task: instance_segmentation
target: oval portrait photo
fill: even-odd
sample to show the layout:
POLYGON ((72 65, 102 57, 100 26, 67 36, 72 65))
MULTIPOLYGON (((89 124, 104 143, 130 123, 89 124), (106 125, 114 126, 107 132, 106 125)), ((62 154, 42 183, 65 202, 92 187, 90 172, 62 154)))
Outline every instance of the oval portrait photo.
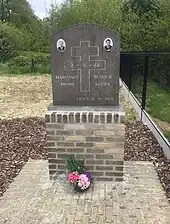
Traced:
POLYGON ((111 38, 106 38, 104 41, 103 46, 105 50, 106 51, 110 52, 112 49, 114 44, 111 38))
POLYGON ((64 40, 63 39, 59 39, 57 42, 57 48, 59 52, 64 52, 66 48, 66 44, 64 40))

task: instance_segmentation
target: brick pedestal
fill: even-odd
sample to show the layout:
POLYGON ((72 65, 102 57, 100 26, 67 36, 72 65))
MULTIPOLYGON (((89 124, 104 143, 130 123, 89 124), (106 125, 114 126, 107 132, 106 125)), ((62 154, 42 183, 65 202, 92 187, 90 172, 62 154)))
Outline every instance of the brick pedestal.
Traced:
POLYGON ((78 111, 78 108, 71 110, 73 108, 57 108, 56 110, 48 111, 46 115, 47 137, 47 143, 49 167, 50 178, 52 179, 65 171, 65 157, 70 154, 81 155, 84 157, 87 170, 92 173, 93 177, 97 180, 113 181, 123 181, 123 165, 124 153, 125 131, 124 119, 125 115, 123 111, 119 108, 110 109, 110 111, 106 112, 109 109, 97 110, 90 108, 78 111))

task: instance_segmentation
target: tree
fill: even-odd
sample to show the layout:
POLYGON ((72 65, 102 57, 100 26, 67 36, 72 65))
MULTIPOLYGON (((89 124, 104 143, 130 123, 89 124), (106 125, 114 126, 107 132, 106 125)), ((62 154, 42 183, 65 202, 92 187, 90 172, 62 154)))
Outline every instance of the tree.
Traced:
MULTIPOLYGON (((22 41, 23 47, 22 45, 22 50, 35 51, 43 51, 43 50, 47 51, 47 47, 49 38, 45 32, 45 26, 44 22, 37 17, 35 15, 30 5, 27 1, 28 0, 0 0, 0 5, 1 21, 6 24, 6 26, 14 30, 14 27, 18 28, 25 38, 24 39, 24 44, 22 41)), ((15 48, 12 42, 12 45, 15 49, 20 50, 19 47, 15 48)), ((9 37, 9 40, 6 40, 9 44, 11 40, 9 37)), ((5 37, 1 35, 0 40, 5 37)))
POLYGON ((159 2, 161 1, 157 0, 124 0, 124 2, 123 3, 125 12, 127 12, 129 9, 130 8, 140 16, 145 15, 143 14, 148 15, 153 14, 158 16, 159 14, 160 5, 159 2))
POLYGON ((29 3, 25 0, 0 0, 0 2, 1 8, 0 6, 1 21, 6 22, 12 22, 12 23, 17 25, 18 26, 21 24, 26 23, 30 24, 31 22, 32 17, 34 14, 32 9, 31 8, 29 3))
POLYGON ((170 24, 168 15, 170 14, 170 1, 162 0, 126 0, 122 1, 118 0, 82 0, 80 1, 73 1, 72 5, 67 4, 63 4, 60 8, 54 6, 51 10, 49 19, 50 21, 50 26, 57 29, 62 29, 72 24, 81 23, 93 23, 102 25, 116 31, 120 33, 121 37, 121 49, 124 51, 138 51, 157 50, 161 50, 169 49, 170 43, 169 34, 168 28, 170 28, 168 24, 170 24), (127 10, 125 11, 125 6, 127 6, 127 10))
POLYGON ((9 59, 17 55, 17 51, 19 50, 23 50, 24 46, 25 48, 24 42, 25 44, 25 37, 23 33, 23 32, 11 24, 5 23, 0 22, 0 28, 1 32, 0 37, 0 57, 2 61, 4 61, 9 59))

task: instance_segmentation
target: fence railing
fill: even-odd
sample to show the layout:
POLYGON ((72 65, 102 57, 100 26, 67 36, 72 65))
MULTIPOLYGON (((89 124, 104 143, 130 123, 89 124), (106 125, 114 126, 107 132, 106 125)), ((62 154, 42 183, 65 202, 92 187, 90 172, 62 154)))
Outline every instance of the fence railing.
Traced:
POLYGON ((141 108, 141 110, 145 110, 154 120, 162 129, 166 137, 170 140, 170 52, 157 52, 141 53, 137 52, 127 53, 122 52, 120 59, 120 76, 128 88, 134 95, 137 99, 141 108))

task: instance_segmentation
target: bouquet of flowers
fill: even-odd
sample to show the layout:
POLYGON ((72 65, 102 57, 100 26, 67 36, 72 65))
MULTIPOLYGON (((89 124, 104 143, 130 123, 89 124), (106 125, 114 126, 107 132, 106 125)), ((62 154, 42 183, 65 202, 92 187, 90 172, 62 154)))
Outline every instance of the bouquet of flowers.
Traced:
POLYGON ((92 177, 90 173, 86 171, 85 172, 84 163, 84 159, 76 159, 74 155, 71 155, 67 157, 66 161, 67 169, 69 170, 68 179, 69 183, 73 184, 76 191, 77 191, 81 192, 86 190, 89 189, 90 186, 92 182, 92 177))

